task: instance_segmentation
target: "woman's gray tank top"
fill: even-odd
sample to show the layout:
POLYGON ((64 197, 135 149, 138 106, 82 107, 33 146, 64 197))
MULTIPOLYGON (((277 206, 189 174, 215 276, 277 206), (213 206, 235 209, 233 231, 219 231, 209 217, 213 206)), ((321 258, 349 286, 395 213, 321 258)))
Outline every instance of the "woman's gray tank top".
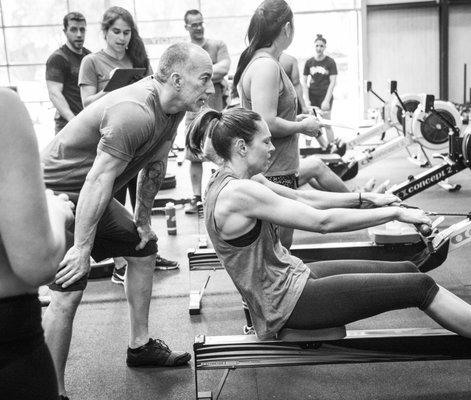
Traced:
MULTIPOLYGON (((247 70, 254 61, 260 58, 271 58, 278 68, 283 85, 283 89, 279 93, 277 111, 277 117, 290 121, 295 121, 297 112, 297 96, 293 85, 279 62, 268 53, 258 53, 252 59, 244 70, 238 85, 238 90, 242 107, 252 110, 252 105, 250 97, 244 90, 242 83, 247 70)), ((298 173, 299 167, 299 157, 298 138, 299 134, 296 134, 283 137, 272 137, 272 142, 275 148, 275 150, 271 156, 268 169, 265 174, 267 176, 273 176, 286 175, 298 173)))
POLYGON ((219 193, 231 180, 238 179, 234 174, 223 167, 211 177, 206 191, 205 200, 205 220, 207 231, 218 257, 233 281, 238 290, 247 303, 254 325, 257 336, 263 339, 272 338, 285 324, 292 312, 303 290, 310 273, 308 267, 299 259, 293 256, 280 244, 278 226, 262 220, 260 235, 250 245, 243 247, 236 247, 229 244, 221 238, 220 231, 215 223, 214 210, 219 193))

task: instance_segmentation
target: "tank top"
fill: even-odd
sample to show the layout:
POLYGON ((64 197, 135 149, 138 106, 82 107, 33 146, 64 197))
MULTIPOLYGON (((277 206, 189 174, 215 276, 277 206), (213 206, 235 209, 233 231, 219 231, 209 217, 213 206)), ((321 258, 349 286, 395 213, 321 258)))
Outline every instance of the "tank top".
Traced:
MULTIPOLYGON (((250 97, 244 90, 242 83, 246 73, 253 62, 260 58, 270 58, 277 65, 283 85, 283 89, 279 92, 277 110, 277 117, 282 118, 288 121, 295 121, 297 113, 297 96, 293 85, 279 62, 268 53, 260 53, 255 55, 244 70, 238 85, 238 90, 242 107, 252 110, 252 105, 250 97)), ((264 176, 272 176, 287 175, 297 173, 299 169, 299 159, 298 138, 299 134, 295 134, 283 137, 272 137, 272 142, 275 148, 271 156, 268 168, 264 176)))
POLYGON ((303 290, 310 273, 309 269, 300 259, 293 256, 281 244, 279 237, 279 228, 275 225, 266 221, 261 221, 261 228, 258 237, 249 245, 242 247, 234 247, 222 239, 214 217, 214 209, 220 191, 233 179, 239 179, 231 172, 223 167, 211 177, 206 190, 204 207, 206 228, 217 255, 238 290, 247 303, 257 336, 262 339, 272 338, 285 324, 292 312, 303 290))

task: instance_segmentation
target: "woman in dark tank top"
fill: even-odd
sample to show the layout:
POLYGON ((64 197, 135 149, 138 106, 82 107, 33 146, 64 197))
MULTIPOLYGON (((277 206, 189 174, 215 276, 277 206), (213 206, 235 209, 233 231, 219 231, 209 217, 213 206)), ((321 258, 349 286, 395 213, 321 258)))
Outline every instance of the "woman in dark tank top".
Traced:
POLYGON ((278 225, 321 233, 357 230, 394 220, 417 224, 431 224, 430 218, 421 210, 398 207, 400 200, 394 195, 373 193, 337 193, 317 191, 298 191, 270 182, 261 175, 267 168, 274 149, 267 125, 257 113, 241 108, 233 108, 222 112, 209 110, 200 114, 191 125, 187 134, 187 147, 196 154, 202 153, 202 149, 214 151, 223 161, 221 167, 211 178, 205 196, 205 219, 207 230, 217 254, 249 308, 257 335, 262 338, 271 338, 283 327, 298 329, 317 329, 338 326, 394 309, 417 307, 446 328, 466 337, 471 337, 471 306, 447 290, 437 285, 431 277, 423 273, 411 262, 357 261, 343 260, 305 264, 291 254, 280 244, 278 225))

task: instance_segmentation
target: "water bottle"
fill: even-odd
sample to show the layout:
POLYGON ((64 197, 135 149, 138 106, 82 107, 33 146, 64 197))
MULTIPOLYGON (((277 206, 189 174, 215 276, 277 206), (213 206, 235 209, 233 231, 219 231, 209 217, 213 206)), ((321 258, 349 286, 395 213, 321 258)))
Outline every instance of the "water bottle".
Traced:
POLYGON ((167 231, 169 235, 176 235, 177 233, 176 220, 176 215, 175 206, 173 202, 170 202, 165 204, 165 212, 167 227, 167 231))

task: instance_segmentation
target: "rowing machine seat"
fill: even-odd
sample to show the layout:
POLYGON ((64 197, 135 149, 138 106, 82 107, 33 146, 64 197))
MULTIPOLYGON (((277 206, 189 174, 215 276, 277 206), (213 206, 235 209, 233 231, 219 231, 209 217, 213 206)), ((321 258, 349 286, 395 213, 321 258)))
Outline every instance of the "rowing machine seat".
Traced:
POLYGON ((339 327, 327 328, 322 329, 310 330, 301 330, 286 328, 279 331, 276 337, 279 341, 280 340, 287 342, 306 342, 329 341, 343 339, 346 335, 346 330, 344 325, 339 327))

